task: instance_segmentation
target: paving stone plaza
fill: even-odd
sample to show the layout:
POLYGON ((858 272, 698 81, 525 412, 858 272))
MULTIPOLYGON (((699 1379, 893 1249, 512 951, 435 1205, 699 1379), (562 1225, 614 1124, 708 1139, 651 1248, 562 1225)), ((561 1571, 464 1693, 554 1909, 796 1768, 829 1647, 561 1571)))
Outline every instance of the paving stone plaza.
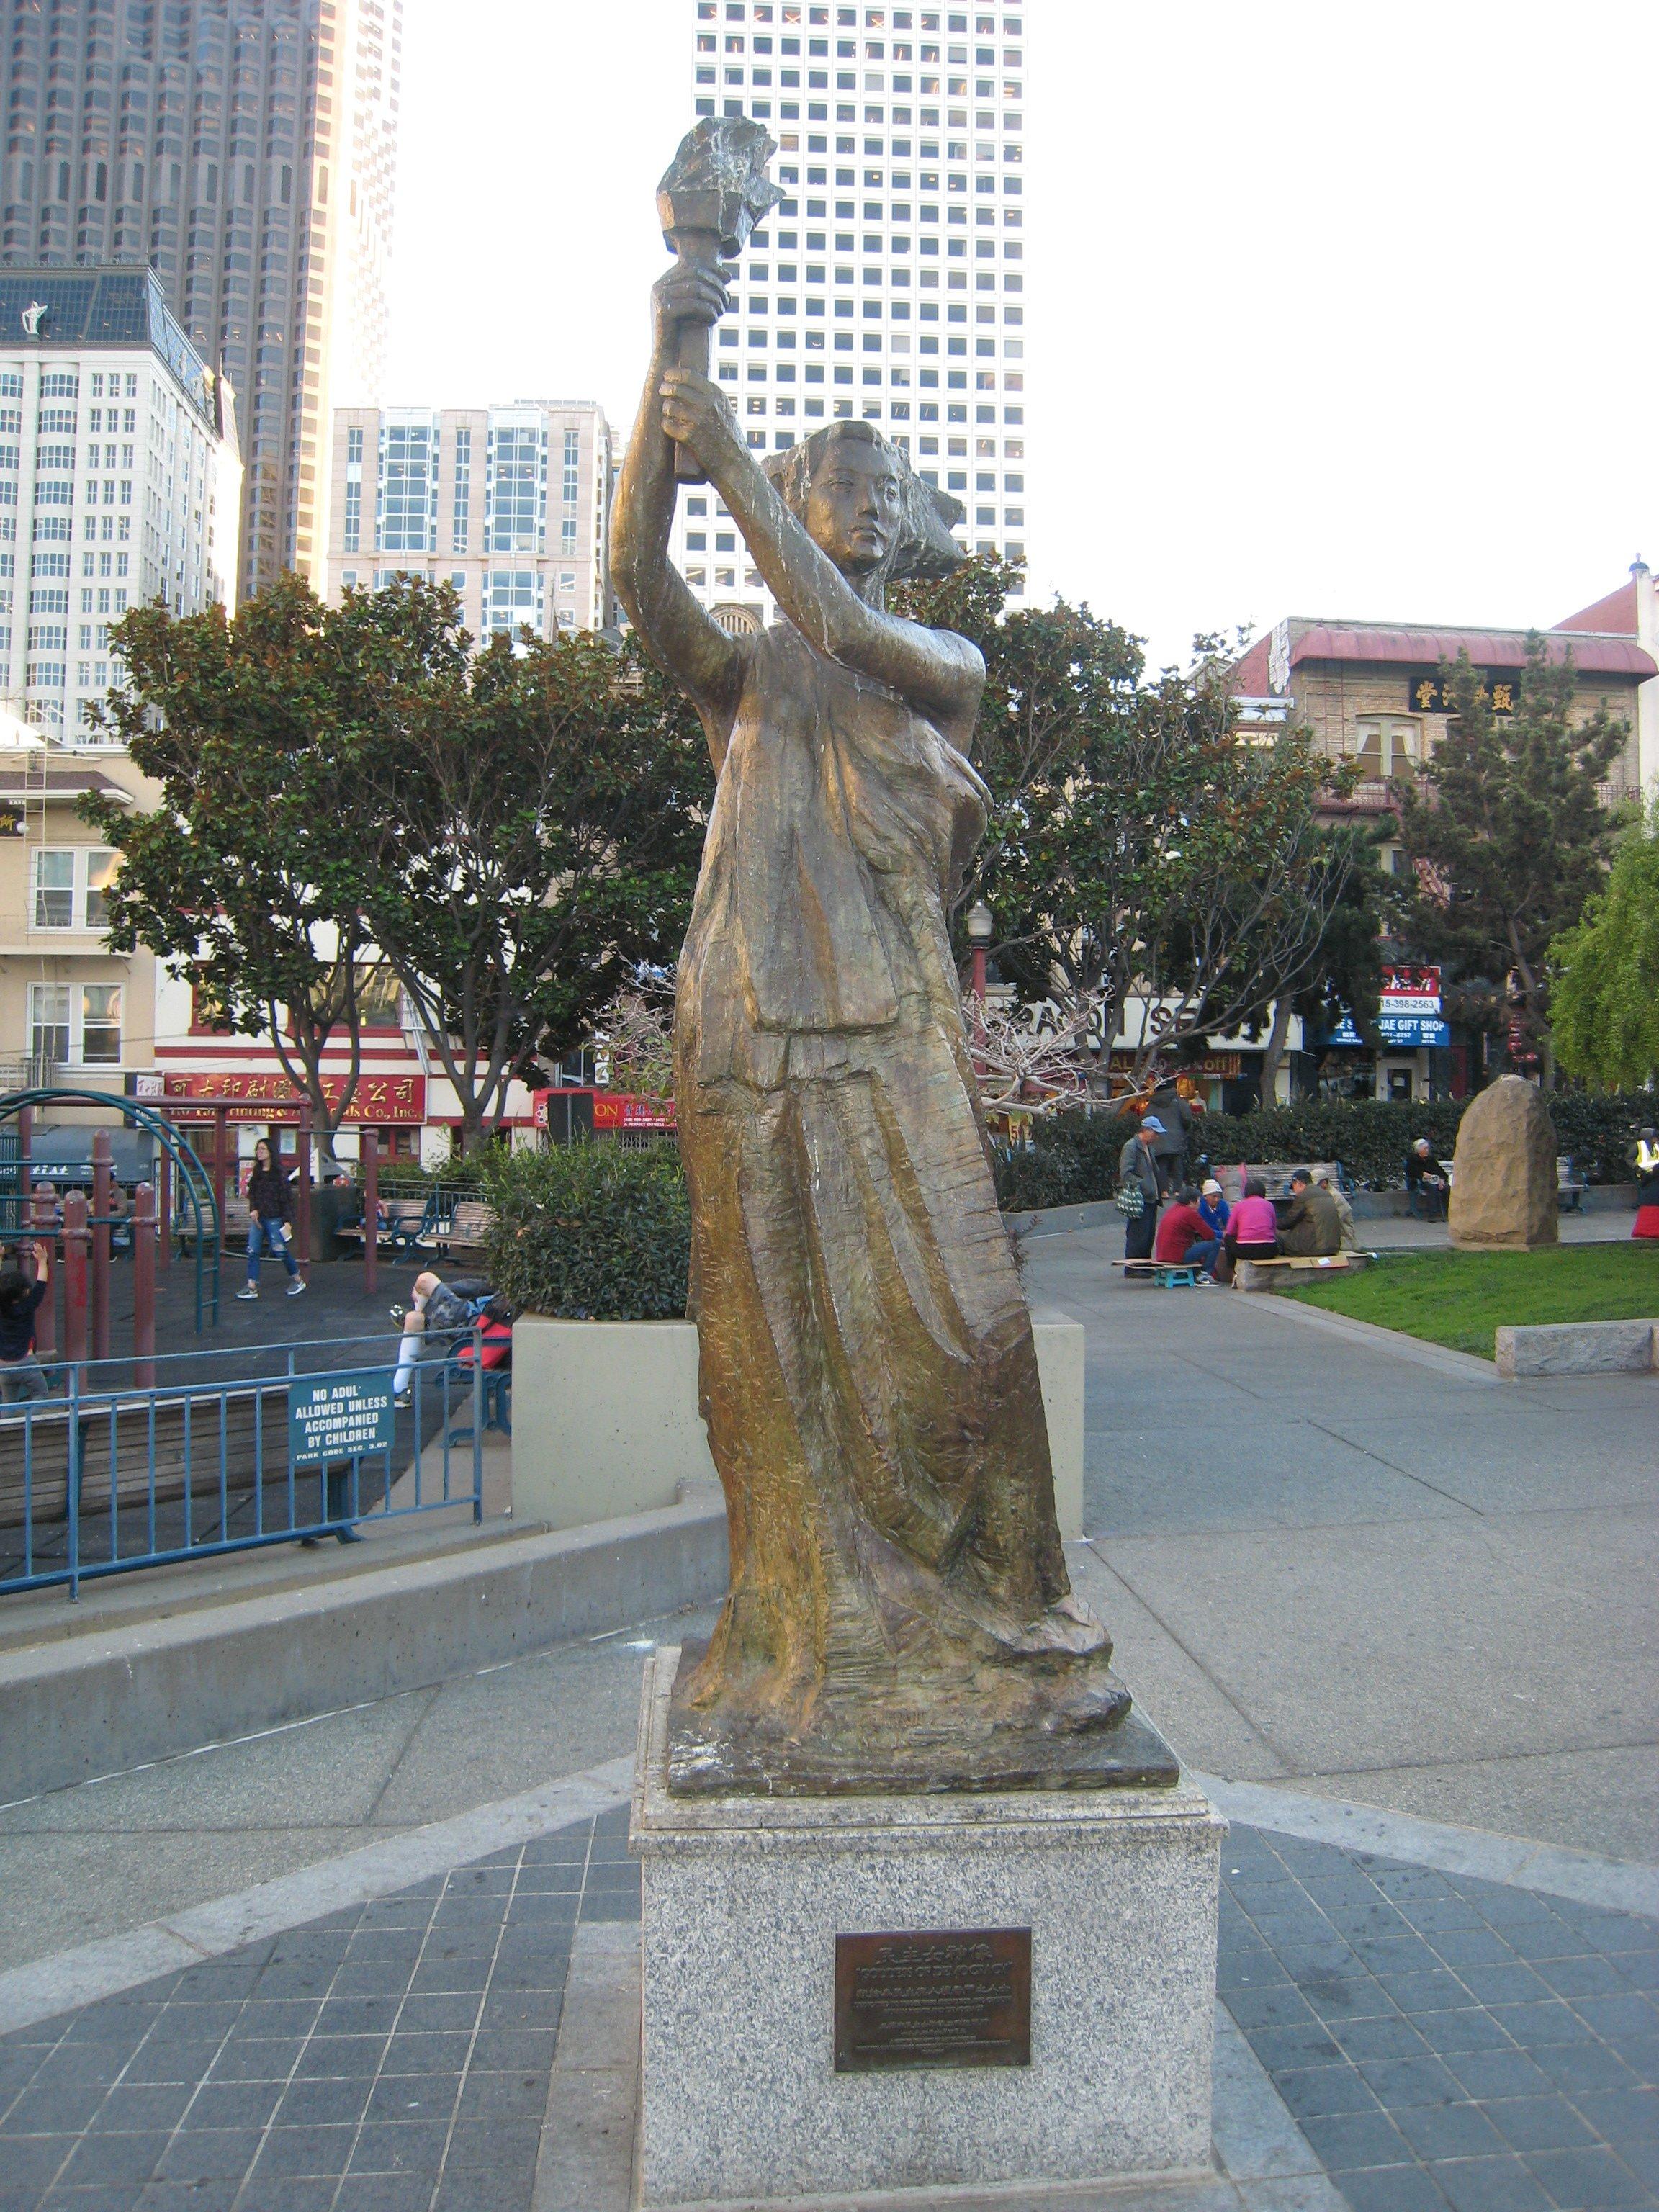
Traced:
MULTIPOLYGON (((1073 1576, 1113 1626, 1124 1677, 1232 1823, 1223 1849, 1215 2177, 1202 2185, 1054 2198, 1078 2206, 1272 2212, 1521 2212, 1659 2204, 1659 1872, 1656 1867, 1653 1377, 1500 1382, 1487 1365, 1259 1300, 1124 1289, 1108 1265, 1117 1239, 1084 1232, 1037 1242, 1027 1286, 1085 1322, 1089 1347, 1087 1544, 1073 1550, 1073 1576)), ((624 1804, 642 1657, 707 1620, 657 1622, 0 1809, 6 1950, 0 1960, 0 2211, 398 2207, 617 2212, 629 2203, 627 2086, 576 2027, 640 1906, 624 1804)))

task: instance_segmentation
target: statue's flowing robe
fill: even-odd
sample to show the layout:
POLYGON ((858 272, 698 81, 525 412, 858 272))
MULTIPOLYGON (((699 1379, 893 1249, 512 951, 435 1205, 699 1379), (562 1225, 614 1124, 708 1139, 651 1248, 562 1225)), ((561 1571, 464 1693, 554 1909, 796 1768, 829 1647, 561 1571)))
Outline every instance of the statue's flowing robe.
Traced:
POLYGON ((732 1590, 694 1692, 696 1702, 794 1707, 880 1692, 902 1658, 906 1676, 1050 1647, 1043 1617, 1067 1591, 1030 1322, 994 1195, 945 913, 986 823, 987 792, 968 760, 911 702, 824 656, 788 624, 738 641, 744 673, 679 973, 676 1033, 678 1118, 694 1208, 692 1304, 700 1334, 702 1407, 730 1510, 732 1590))

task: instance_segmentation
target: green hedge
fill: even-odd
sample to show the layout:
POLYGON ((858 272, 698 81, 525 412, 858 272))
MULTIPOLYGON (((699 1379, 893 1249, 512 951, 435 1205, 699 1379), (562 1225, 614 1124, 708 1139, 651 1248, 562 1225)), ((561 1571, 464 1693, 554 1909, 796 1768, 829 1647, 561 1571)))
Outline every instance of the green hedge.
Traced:
MULTIPOLYGON (((1405 1154, 1414 1139, 1425 1135, 1449 1158, 1467 1100, 1409 1106, 1386 1103, 1304 1103, 1240 1116, 1205 1115, 1192 1134, 1189 1158, 1194 1168, 1201 1153, 1213 1164, 1340 1159, 1360 1185, 1377 1189, 1403 1186, 1405 1154)), ((1035 1123, 1030 1146, 999 1162, 999 1200, 1004 1209, 1020 1211, 1101 1200, 1112 1196, 1120 1150, 1137 1125, 1133 1116, 1079 1114, 1035 1123)), ((1547 1096, 1561 1152, 1573 1156, 1581 1173, 1592 1182, 1624 1182, 1631 1176, 1627 1150, 1643 1121, 1659 1118, 1659 1105, 1634 1098, 1559 1091, 1547 1096)))
POLYGON ((490 1279, 518 1311, 573 1319, 637 1320, 683 1317, 686 1310, 690 1241, 690 1200, 678 1150, 670 1145, 637 1151, 603 1139, 492 1158, 485 1187, 495 1215, 486 1247, 490 1279))

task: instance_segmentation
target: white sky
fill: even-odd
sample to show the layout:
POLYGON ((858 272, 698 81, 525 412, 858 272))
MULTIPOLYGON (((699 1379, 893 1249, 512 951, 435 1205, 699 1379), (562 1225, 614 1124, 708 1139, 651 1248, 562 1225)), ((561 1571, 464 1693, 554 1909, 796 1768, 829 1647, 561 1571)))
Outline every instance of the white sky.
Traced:
MULTIPOLYGON (((1659 81, 1659 10, 1648 0, 1026 0, 1030 517, 1034 590, 1084 599, 1146 637, 1155 660, 1182 656, 1193 632, 1306 613, 1510 624, 1554 622, 1619 584, 1638 552, 1659 567, 1655 433, 1654 104, 1659 81)), ((469 405, 523 396, 598 398, 625 438, 644 370, 648 286, 667 261, 654 222, 654 185, 688 121, 689 0, 405 0, 404 97, 387 400, 469 405)))

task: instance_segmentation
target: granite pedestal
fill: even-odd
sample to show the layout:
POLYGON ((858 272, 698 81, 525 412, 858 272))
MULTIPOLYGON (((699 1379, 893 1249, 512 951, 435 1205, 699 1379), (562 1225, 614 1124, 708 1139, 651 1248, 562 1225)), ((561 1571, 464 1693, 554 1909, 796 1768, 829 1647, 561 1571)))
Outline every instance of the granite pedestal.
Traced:
POLYGON ((1194 1787, 838 1798, 671 1797, 667 1784, 667 1712, 679 1651, 664 1648, 647 1663, 631 1831, 642 1875, 643 2051, 639 2198, 642 2206, 715 2205, 860 2191, 1063 2182, 1203 2172, 1209 2160, 1218 1848, 1225 1825, 1194 1787), (1030 1931, 1030 2063, 838 2072, 835 2067, 836 1936, 1009 1929, 1030 1931))

